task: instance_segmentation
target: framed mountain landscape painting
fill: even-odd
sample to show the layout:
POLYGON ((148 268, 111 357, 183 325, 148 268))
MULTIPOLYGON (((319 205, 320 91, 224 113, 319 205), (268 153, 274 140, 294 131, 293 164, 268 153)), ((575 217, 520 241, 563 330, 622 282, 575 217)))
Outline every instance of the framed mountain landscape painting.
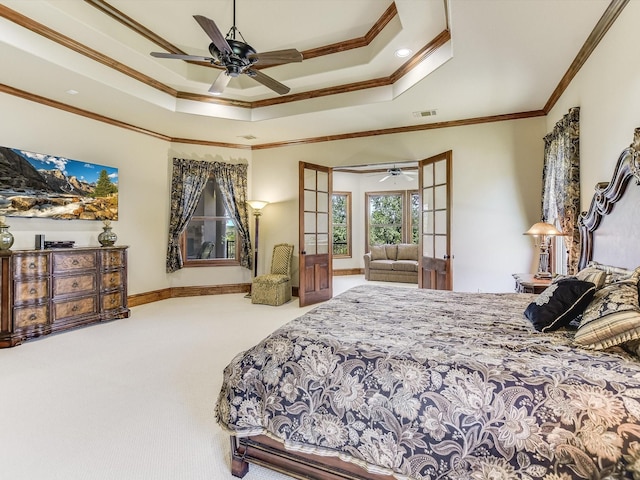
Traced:
POLYGON ((64 219, 105 220, 118 220, 118 168, 73 160, 57 156, 32 152, 6 147, 0 147, 0 216, 29 217, 64 219))

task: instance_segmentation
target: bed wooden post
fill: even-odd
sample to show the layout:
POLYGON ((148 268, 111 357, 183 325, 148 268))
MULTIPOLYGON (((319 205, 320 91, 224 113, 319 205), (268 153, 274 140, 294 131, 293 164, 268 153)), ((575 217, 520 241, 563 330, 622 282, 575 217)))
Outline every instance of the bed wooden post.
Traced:
POLYGON ((234 477, 242 478, 248 473, 249 467, 249 463, 244 459, 244 455, 241 454, 238 449, 238 441, 236 436, 230 436, 231 454, 231 472, 234 477))

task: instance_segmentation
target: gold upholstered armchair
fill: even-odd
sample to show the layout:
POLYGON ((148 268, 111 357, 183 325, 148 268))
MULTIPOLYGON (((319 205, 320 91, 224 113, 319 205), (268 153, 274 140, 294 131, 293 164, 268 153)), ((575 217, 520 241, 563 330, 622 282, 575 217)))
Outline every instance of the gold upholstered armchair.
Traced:
POLYGON ((278 244, 274 246, 271 263, 270 273, 259 276, 253 279, 251 290, 251 298, 253 304, 264 304, 278 306, 290 301, 292 297, 291 272, 292 268, 292 261, 294 246, 290 244, 278 244))

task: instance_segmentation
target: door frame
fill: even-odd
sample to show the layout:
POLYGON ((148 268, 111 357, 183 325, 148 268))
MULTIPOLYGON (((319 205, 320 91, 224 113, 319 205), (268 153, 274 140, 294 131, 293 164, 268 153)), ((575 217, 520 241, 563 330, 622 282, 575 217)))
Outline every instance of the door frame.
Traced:
POLYGON ((449 150, 419 161, 419 179, 418 183, 419 189, 419 198, 422 212, 420 216, 420 225, 418 283, 418 288, 433 288, 434 285, 439 289, 453 290, 453 262, 454 257, 451 251, 451 229, 452 207, 452 195, 453 187, 452 168, 453 154, 452 150, 449 150), (424 206, 423 191, 425 187, 424 182, 424 166, 435 163, 442 160, 446 160, 446 209, 447 213, 446 224, 446 244, 444 258, 435 260, 439 266, 437 271, 431 271, 429 282, 427 279, 426 262, 424 252, 423 235, 424 237, 424 217, 425 211, 424 206))
POLYGON ((299 303, 301 307, 329 300, 333 295, 332 215, 332 168, 300 161, 299 166, 299 262, 299 286, 298 291, 299 303), (319 244, 317 240, 319 235, 327 234, 327 252, 307 254, 306 250, 305 233, 312 233, 316 235, 316 249, 319 244), (305 170, 312 170, 327 174, 327 192, 318 190, 317 177, 315 189, 306 188, 305 181, 305 170), (327 232, 318 232, 318 212, 325 213, 318 208, 318 200, 321 196, 317 193, 327 193, 327 232), (314 232, 305 232, 305 214, 312 214, 316 214, 314 232), (315 209, 311 210, 305 208, 305 196, 306 192, 315 192, 315 209))

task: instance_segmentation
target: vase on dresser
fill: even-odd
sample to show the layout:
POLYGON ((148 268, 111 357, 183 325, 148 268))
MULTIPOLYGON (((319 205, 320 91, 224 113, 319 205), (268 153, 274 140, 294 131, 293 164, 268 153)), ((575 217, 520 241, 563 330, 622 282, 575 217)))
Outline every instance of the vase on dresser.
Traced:
POLYGON ((14 238, 11 232, 8 231, 9 225, 5 224, 5 217, 0 217, 0 251, 6 250, 10 249, 14 242, 14 238))
POLYGON ((104 221, 103 231, 98 235, 98 239, 99 243, 103 246, 113 246, 117 240, 117 236, 115 232, 113 232, 109 220, 104 221))

